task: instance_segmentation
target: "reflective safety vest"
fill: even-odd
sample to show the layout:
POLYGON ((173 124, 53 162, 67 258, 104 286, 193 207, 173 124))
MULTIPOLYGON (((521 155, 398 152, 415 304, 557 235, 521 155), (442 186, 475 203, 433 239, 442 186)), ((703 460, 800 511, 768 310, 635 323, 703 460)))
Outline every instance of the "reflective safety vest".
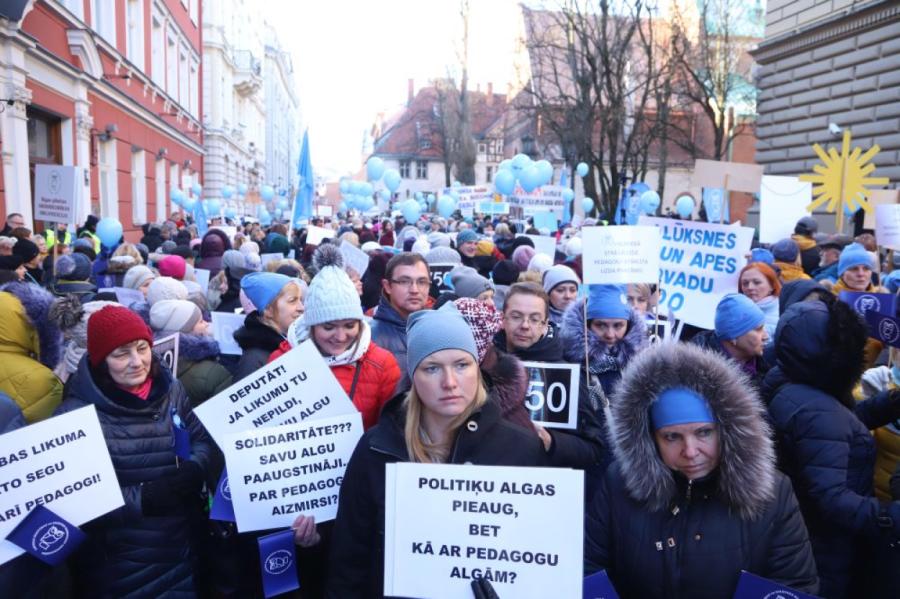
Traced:
MULTIPOLYGON (((55 231, 51 230, 47 230, 45 233, 46 244, 48 249, 52 249, 56 242, 56 238, 55 231)), ((72 237, 70 231, 66 230, 62 242, 65 245, 71 245, 72 237)))

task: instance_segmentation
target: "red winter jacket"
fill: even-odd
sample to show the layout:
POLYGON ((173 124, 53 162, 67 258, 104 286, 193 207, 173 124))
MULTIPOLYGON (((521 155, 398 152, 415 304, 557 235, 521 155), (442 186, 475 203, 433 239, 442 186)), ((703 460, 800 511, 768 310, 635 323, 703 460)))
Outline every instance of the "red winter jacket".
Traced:
MULTIPOLYGON (((362 414, 364 431, 377 424, 382 408, 393 396, 397 384, 401 377, 400 369, 393 355, 373 342, 370 342, 369 348, 356 364, 349 364, 330 367, 332 372, 346 393, 349 395, 358 363, 360 368, 356 389, 351 399, 353 403, 362 414)), ((269 358, 269 363, 293 349, 285 339, 269 358)))

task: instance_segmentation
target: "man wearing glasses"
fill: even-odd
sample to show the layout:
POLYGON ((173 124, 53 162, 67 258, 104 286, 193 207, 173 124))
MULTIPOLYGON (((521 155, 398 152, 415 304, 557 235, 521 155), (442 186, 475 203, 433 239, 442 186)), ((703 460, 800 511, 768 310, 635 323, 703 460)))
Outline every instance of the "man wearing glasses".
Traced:
MULTIPOLYGON (((565 362, 560 339, 556 325, 549 320, 549 297, 540 284, 528 282, 513 284, 510 288, 503 308, 503 328, 494 338, 495 345, 499 350, 510 353, 524 361, 559 363, 565 362)), ((579 390, 578 423, 576 430, 536 428, 553 466, 583 469, 588 477, 586 483, 589 497, 611 457, 606 449, 602 407, 592 408, 589 391, 583 381, 583 377, 579 377, 582 382, 579 390)))
POLYGON ((10 213, 7 217, 5 226, 1 232, 0 230, 0 236, 10 236, 12 231, 17 228, 22 228, 26 226, 23 215, 18 213, 10 213))
POLYGON ((382 295, 373 317, 372 334, 373 341, 393 354, 401 368, 402 375, 395 392, 399 393, 407 391, 411 385, 405 366, 407 357, 406 321, 409 315, 420 310, 429 308, 429 292, 431 280, 427 263, 421 254, 406 252, 393 256, 386 266, 385 277, 382 281, 382 295))

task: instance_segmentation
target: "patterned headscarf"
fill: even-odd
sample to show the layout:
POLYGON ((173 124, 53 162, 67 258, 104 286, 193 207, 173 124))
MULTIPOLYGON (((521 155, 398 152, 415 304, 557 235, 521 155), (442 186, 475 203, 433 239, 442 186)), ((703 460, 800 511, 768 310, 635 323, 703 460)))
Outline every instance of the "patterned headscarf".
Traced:
POLYGON ((489 304, 482 301, 470 298, 460 298, 453 302, 471 329, 475 339, 479 362, 482 361, 496 334, 502 327, 502 315, 498 312, 493 304, 489 304))

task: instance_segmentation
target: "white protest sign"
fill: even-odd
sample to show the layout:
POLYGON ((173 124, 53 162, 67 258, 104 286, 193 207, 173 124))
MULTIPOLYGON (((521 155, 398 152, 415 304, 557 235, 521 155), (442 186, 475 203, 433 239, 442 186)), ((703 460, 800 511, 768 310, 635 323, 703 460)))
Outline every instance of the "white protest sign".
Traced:
POLYGON ((397 463, 386 466, 384 594, 389 596, 467 599, 472 598, 471 581, 480 578, 489 580, 499 596, 521 599, 544 599, 548 597, 582 597, 584 472, 567 469, 397 463))
POLYGON ((233 336, 235 332, 243 326, 246 315, 213 311, 211 314, 211 323, 213 330, 213 336, 219 345, 221 354, 230 355, 242 355, 242 349, 235 340, 233 336))
POLYGON ((608 226, 604 227, 588 227, 582 231, 583 247, 583 272, 585 284, 657 283, 660 275, 659 266, 660 247, 661 241, 659 228, 652 226, 608 226))
POLYGON ((536 423, 549 428, 576 429, 579 397, 580 365, 574 364, 538 362, 524 361, 523 365, 528 375, 528 387, 526 391, 524 404, 531 420, 536 423))
POLYGON ((34 175, 34 219, 57 223, 75 223, 77 219, 77 208, 82 195, 84 184, 84 171, 81 167, 56 165, 36 164, 34 175))
POLYGON ((311 225, 312 226, 307 227, 307 232, 306 245, 317 245, 321 244, 322 240, 328 238, 333 238, 336 232, 332 229, 328 228, 319 227, 311 225))
POLYGON ((196 414, 220 448, 225 446, 227 434, 262 428, 295 423, 312 418, 322 418, 356 412, 355 408, 311 340, 305 342, 231 386, 194 409, 196 414))
POLYGON ((355 412, 329 418, 309 420, 299 423, 227 435, 223 449, 226 459, 230 490, 239 532, 289 527, 299 514, 314 516, 317 523, 334 519, 337 512, 338 494, 347 464, 363 431, 361 413, 355 412))
POLYGON ((491 187, 487 186, 460 186, 443 188, 440 193, 440 196, 453 194, 458 198, 457 203, 457 208, 463 216, 473 216, 476 206, 484 201, 493 199, 493 191, 491 187))
POLYGON ((135 303, 141 303, 146 301, 146 298, 140 290, 122 287, 115 287, 114 290, 117 300, 117 302, 127 307, 135 303))
POLYGON ((203 291, 204 295, 206 294, 208 289, 210 277, 211 272, 207 269, 194 268, 194 273, 196 281, 203 291))
POLYGON ((554 237, 538 235, 518 234, 515 237, 526 237, 532 240, 536 253, 541 254, 545 254, 551 258, 555 258, 556 246, 556 240, 554 237))
POLYGON ((260 255, 260 260, 262 269, 265 269, 266 265, 270 262, 275 261, 279 261, 284 259, 284 255, 278 251, 273 253, 265 253, 260 255))
POLYGON ((153 352, 157 354, 162 363, 172 372, 173 376, 177 376, 179 345, 179 341, 180 337, 179 333, 177 333, 154 341, 153 348, 153 352))
POLYGON ((208 227, 211 229, 217 229, 225 233, 231 242, 234 243, 234 239, 237 233, 237 227, 234 226, 218 225, 208 227))
POLYGON ((524 191, 520 186, 516 186, 516 191, 508 197, 510 205, 521 207, 525 217, 552 210, 561 221, 565 204, 563 194, 566 188, 558 185, 544 185, 529 193, 524 191))
POLYGON ((763 176, 760 187, 759 238, 761 243, 770 244, 789 237, 793 234, 795 225, 799 219, 810 214, 806 209, 812 200, 812 184, 808 182, 801 182, 798 177, 778 176, 763 176))
POLYGON ((876 218, 876 239, 881 246, 896 250, 900 249, 900 204, 882 204, 875 206, 876 218))
POLYGON ((333 206, 325 204, 315 206, 315 212, 317 216, 326 217, 331 217, 333 214, 333 206))
POLYGON ((5 539, 26 515, 38 505, 43 505, 67 521, 78 526, 125 505, 94 406, 85 407, 0 435, 0 565, 23 553, 22 549, 5 539))
POLYGON ((364 252, 358 248, 347 242, 342 242, 340 246, 341 253, 344 259, 344 266, 348 266, 357 272, 361 278, 365 273, 369 264, 369 256, 364 252))
POLYGON ((666 313, 670 311, 680 320, 701 328, 713 329, 716 306, 725 294, 737 292, 739 272, 746 262, 745 256, 749 253, 754 229, 745 227, 640 216, 639 225, 655 225, 661 229, 660 269, 660 289, 659 309, 666 313))

